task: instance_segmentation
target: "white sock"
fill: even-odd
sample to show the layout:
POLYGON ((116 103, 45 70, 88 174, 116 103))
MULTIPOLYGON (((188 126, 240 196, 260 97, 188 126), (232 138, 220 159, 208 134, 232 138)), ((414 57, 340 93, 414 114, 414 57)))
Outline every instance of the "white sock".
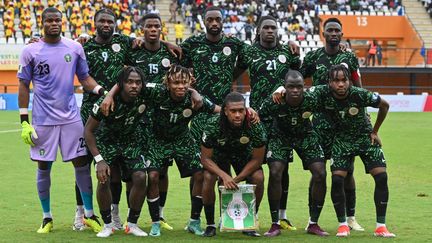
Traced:
POLYGON ((85 217, 89 218, 93 216, 94 215, 94 211, 93 210, 89 210, 85 209, 84 212, 85 210, 85 217))
POLYGON ((286 209, 279 209, 279 219, 287 219, 286 213, 286 209))
POLYGON ((350 216, 346 218, 348 219, 346 220, 355 220, 355 216, 350 216))
POLYGON ((164 207, 159 206, 159 212, 160 218, 164 218, 164 216, 163 211, 164 207))
POLYGON ((112 210, 113 211, 114 211, 118 212, 119 210, 119 205, 117 204, 111 204, 112 210))
POLYGON ((137 225, 135 223, 127 222, 129 228, 130 227, 134 227, 137 225))
POLYGON ((348 226, 348 224, 346 220, 345 222, 341 222, 340 221, 339 226, 344 226, 342 225, 348 226))
POLYGON ((382 227, 383 226, 387 226, 384 224, 380 223, 376 223, 376 228, 382 227))
POLYGON ((43 218, 51 218, 52 220, 52 216, 51 211, 49 212, 43 212, 43 218))
POLYGON ((84 209, 83 205, 77 205, 76 210, 77 214, 80 215, 84 215, 84 209))
POLYGON ((317 222, 315 222, 311 221, 311 218, 309 218, 308 223, 311 224, 317 224, 317 222))

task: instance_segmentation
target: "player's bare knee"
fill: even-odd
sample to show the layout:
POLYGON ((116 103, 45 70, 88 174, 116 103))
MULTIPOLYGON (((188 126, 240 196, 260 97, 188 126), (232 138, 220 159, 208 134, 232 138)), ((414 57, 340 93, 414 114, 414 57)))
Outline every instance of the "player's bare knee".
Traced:
POLYGON ((253 173, 252 174, 250 177, 250 181, 252 184, 256 184, 258 186, 264 185, 264 175, 262 170, 258 170, 253 173))
POLYGON ((145 187, 146 183, 146 179, 147 177, 145 172, 143 171, 136 171, 132 174, 133 184, 134 186, 145 187))
POLYGON ((150 184, 158 185, 159 181, 159 172, 155 171, 150 171, 148 174, 148 179, 150 184))
POLYGON ((378 174, 386 172, 386 167, 376 167, 372 169, 368 172, 373 176, 378 175, 378 174))
POLYGON ((202 184, 202 183, 204 179, 203 173, 202 171, 198 171, 194 173, 193 176, 194 184, 202 184))

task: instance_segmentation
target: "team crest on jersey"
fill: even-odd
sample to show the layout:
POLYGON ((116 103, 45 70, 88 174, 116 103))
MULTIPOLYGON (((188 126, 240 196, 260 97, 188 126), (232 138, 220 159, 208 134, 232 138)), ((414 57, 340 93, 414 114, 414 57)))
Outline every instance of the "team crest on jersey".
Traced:
POLYGON ((351 107, 348 112, 349 112, 349 114, 353 116, 358 114, 359 110, 359 109, 355 107, 351 107))
POLYGON ((242 136, 239 141, 240 141, 241 144, 247 144, 250 140, 248 137, 244 136, 242 136))
POLYGON ((302 114, 302 118, 307 119, 312 115, 312 113, 308 111, 307 111, 302 114))
POLYGON ((286 63, 287 60, 285 55, 279 55, 278 58, 279 62, 284 63, 286 63))
POLYGON ((165 67, 169 67, 170 65, 170 60, 166 58, 163 58, 161 64, 162 62, 162 66, 165 67))
POLYGON ((66 54, 64 57, 65 61, 68 63, 70 63, 72 60, 72 56, 70 54, 66 54))
POLYGON ((223 51, 224 55, 229 56, 232 52, 230 47, 227 46, 223 48, 223 51))
POLYGON ((143 113, 144 112, 146 108, 145 104, 141 104, 138 108, 138 111, 139 113, 143 113))
POLYGON ((190 109, 185 109, 183 112, 183 116, 186 117, 186 118, 191 116, 192 114, 192 110, 190 109))
POLYGON ((39 155, 42 156, 46 155, 45 154, 45 150, 44 149, 40 149, 39 151, 39 155))
POLYGON ((116 43, 112 45, 112 50, 117 53, 118 52, 121 50, 121 46, 118 44, 116 43))

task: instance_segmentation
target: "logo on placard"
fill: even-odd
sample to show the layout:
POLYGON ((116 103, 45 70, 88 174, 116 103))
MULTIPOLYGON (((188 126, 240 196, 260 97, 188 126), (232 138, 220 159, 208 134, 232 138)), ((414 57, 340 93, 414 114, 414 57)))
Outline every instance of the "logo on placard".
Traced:
POLYGON ((249 211, 247 204, 242 200, 240 199, 233 199, 228 205, 227 209, 228 215, 228 216, 234 220, 243 220, 248 215, 249 211))

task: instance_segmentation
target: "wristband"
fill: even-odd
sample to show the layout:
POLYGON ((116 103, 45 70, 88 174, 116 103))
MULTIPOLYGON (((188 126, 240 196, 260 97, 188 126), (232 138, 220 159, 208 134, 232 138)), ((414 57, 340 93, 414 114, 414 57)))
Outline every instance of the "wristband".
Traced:
POLYGON ((94 94, 101 95, 99 96, 105 95, 106 90, 102 87, 103 86, 98 85, 92 90, 93 95, 94 94))
POLYGON ((96 163, 96 164, 103 160, 104 160, 102 156, 99 154, 95 156, 94 155, 94 159, 96 163))
POLYGON ((29 123, 28 114, 28 108, 19 108, 20 117, 20 121, 22 124, 25 120, 28 124, 29 123))

